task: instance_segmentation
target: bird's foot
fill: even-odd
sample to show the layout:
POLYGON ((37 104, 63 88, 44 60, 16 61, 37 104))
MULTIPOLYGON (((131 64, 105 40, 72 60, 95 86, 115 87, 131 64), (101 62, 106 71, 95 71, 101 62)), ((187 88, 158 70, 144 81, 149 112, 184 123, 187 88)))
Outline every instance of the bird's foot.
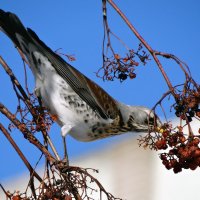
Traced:
POLYGON ((66 139, 66 137, 64 136, 62 136, 63 140, 64 150, 64 159, 62 160, 65 164, 66 163, 67 166, 69 166, 69 162, 67 150, 66 139))

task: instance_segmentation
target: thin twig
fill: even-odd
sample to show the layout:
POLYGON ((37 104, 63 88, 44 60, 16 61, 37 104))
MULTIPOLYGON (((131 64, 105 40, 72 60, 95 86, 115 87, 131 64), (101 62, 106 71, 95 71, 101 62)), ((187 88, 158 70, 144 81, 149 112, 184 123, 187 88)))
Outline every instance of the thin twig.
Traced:
POLYGON ((1 183, 0 186, 0 187, 3 191, 7 198, 11 199, 11 198, 8 192, 6 192, 6 191, 2 185, 1 183))
MULTIPOLYGON (((8 140, 13 147, 24 163, 28 169, 31 174, 38 179, 39 182, 43 183, 43 180, 42 179, 36 172, 26 158, 18 146, 10 135, 9 133, 4 126, 0 123, 0 129, 4 135, 8 140)), ((47 187, 46 184, 45 187, 47 187)))
POLYGON ((1 102, 0 104, 0 112, 6 116, 21 132, 24 136, 24 137, 28 139, 30 143, 34 144, 41 152, 45 154, 45 155, 48 159, 48 160, 52 162, 56 162, 55 158, 50 154, 50 153, 40 142, 27 128, 27 127, 18 120, 15 115, 13 115, 1 102))

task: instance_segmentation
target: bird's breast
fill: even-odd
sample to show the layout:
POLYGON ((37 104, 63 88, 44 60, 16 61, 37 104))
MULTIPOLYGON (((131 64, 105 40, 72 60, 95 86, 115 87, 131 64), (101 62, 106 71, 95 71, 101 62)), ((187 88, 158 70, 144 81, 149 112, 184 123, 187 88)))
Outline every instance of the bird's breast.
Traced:
POLYGON ((70 122, 73 124, 78 125, 79 123, 83 123, 87 125, 88 126, 96 121, 99 117, 96 113, 96 112, 92 110, 88 104, 80 98, 78 94, 74 92, 74 91, 66 81, 61 77, 57 74, 53 72, 47 72, 46 75, 47 75, 43 80, 43 84, 41 90, 41 96, 43 100, 45 106, 49 109, 52 114, 56 114, 58 117, 58 123, 62 126, 70 122))

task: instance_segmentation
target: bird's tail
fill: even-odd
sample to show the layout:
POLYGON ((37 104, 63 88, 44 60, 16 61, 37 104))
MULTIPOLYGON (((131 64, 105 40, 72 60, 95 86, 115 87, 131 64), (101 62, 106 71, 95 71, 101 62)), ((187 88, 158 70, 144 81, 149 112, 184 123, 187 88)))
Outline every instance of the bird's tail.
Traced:
POLYGON ((31 39, 32 40, 28 33, 26 29, 23 25, 20 20, 15 14, 8 12, 6 12, 0 9, 0 30, 2 30, 13 42, 23 53, 25 53, 24 51, 26 44, 26 43, 30 43, 31 39))

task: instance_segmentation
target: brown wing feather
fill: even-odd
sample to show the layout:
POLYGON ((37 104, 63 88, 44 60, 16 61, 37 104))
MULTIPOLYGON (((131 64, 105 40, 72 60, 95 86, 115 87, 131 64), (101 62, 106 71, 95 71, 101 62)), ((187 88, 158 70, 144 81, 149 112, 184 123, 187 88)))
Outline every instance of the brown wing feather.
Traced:
POLYGON ((95 83, 89 79, 87 77, 86 79, 88 87, 92 92, 91 93, 95 99, 102 108, 106 113, 109 117, 109 118, 113 119, 120 115, 119 109, 118 108, 116 104, 116 101, 106 92, 99 86, 95 83))

